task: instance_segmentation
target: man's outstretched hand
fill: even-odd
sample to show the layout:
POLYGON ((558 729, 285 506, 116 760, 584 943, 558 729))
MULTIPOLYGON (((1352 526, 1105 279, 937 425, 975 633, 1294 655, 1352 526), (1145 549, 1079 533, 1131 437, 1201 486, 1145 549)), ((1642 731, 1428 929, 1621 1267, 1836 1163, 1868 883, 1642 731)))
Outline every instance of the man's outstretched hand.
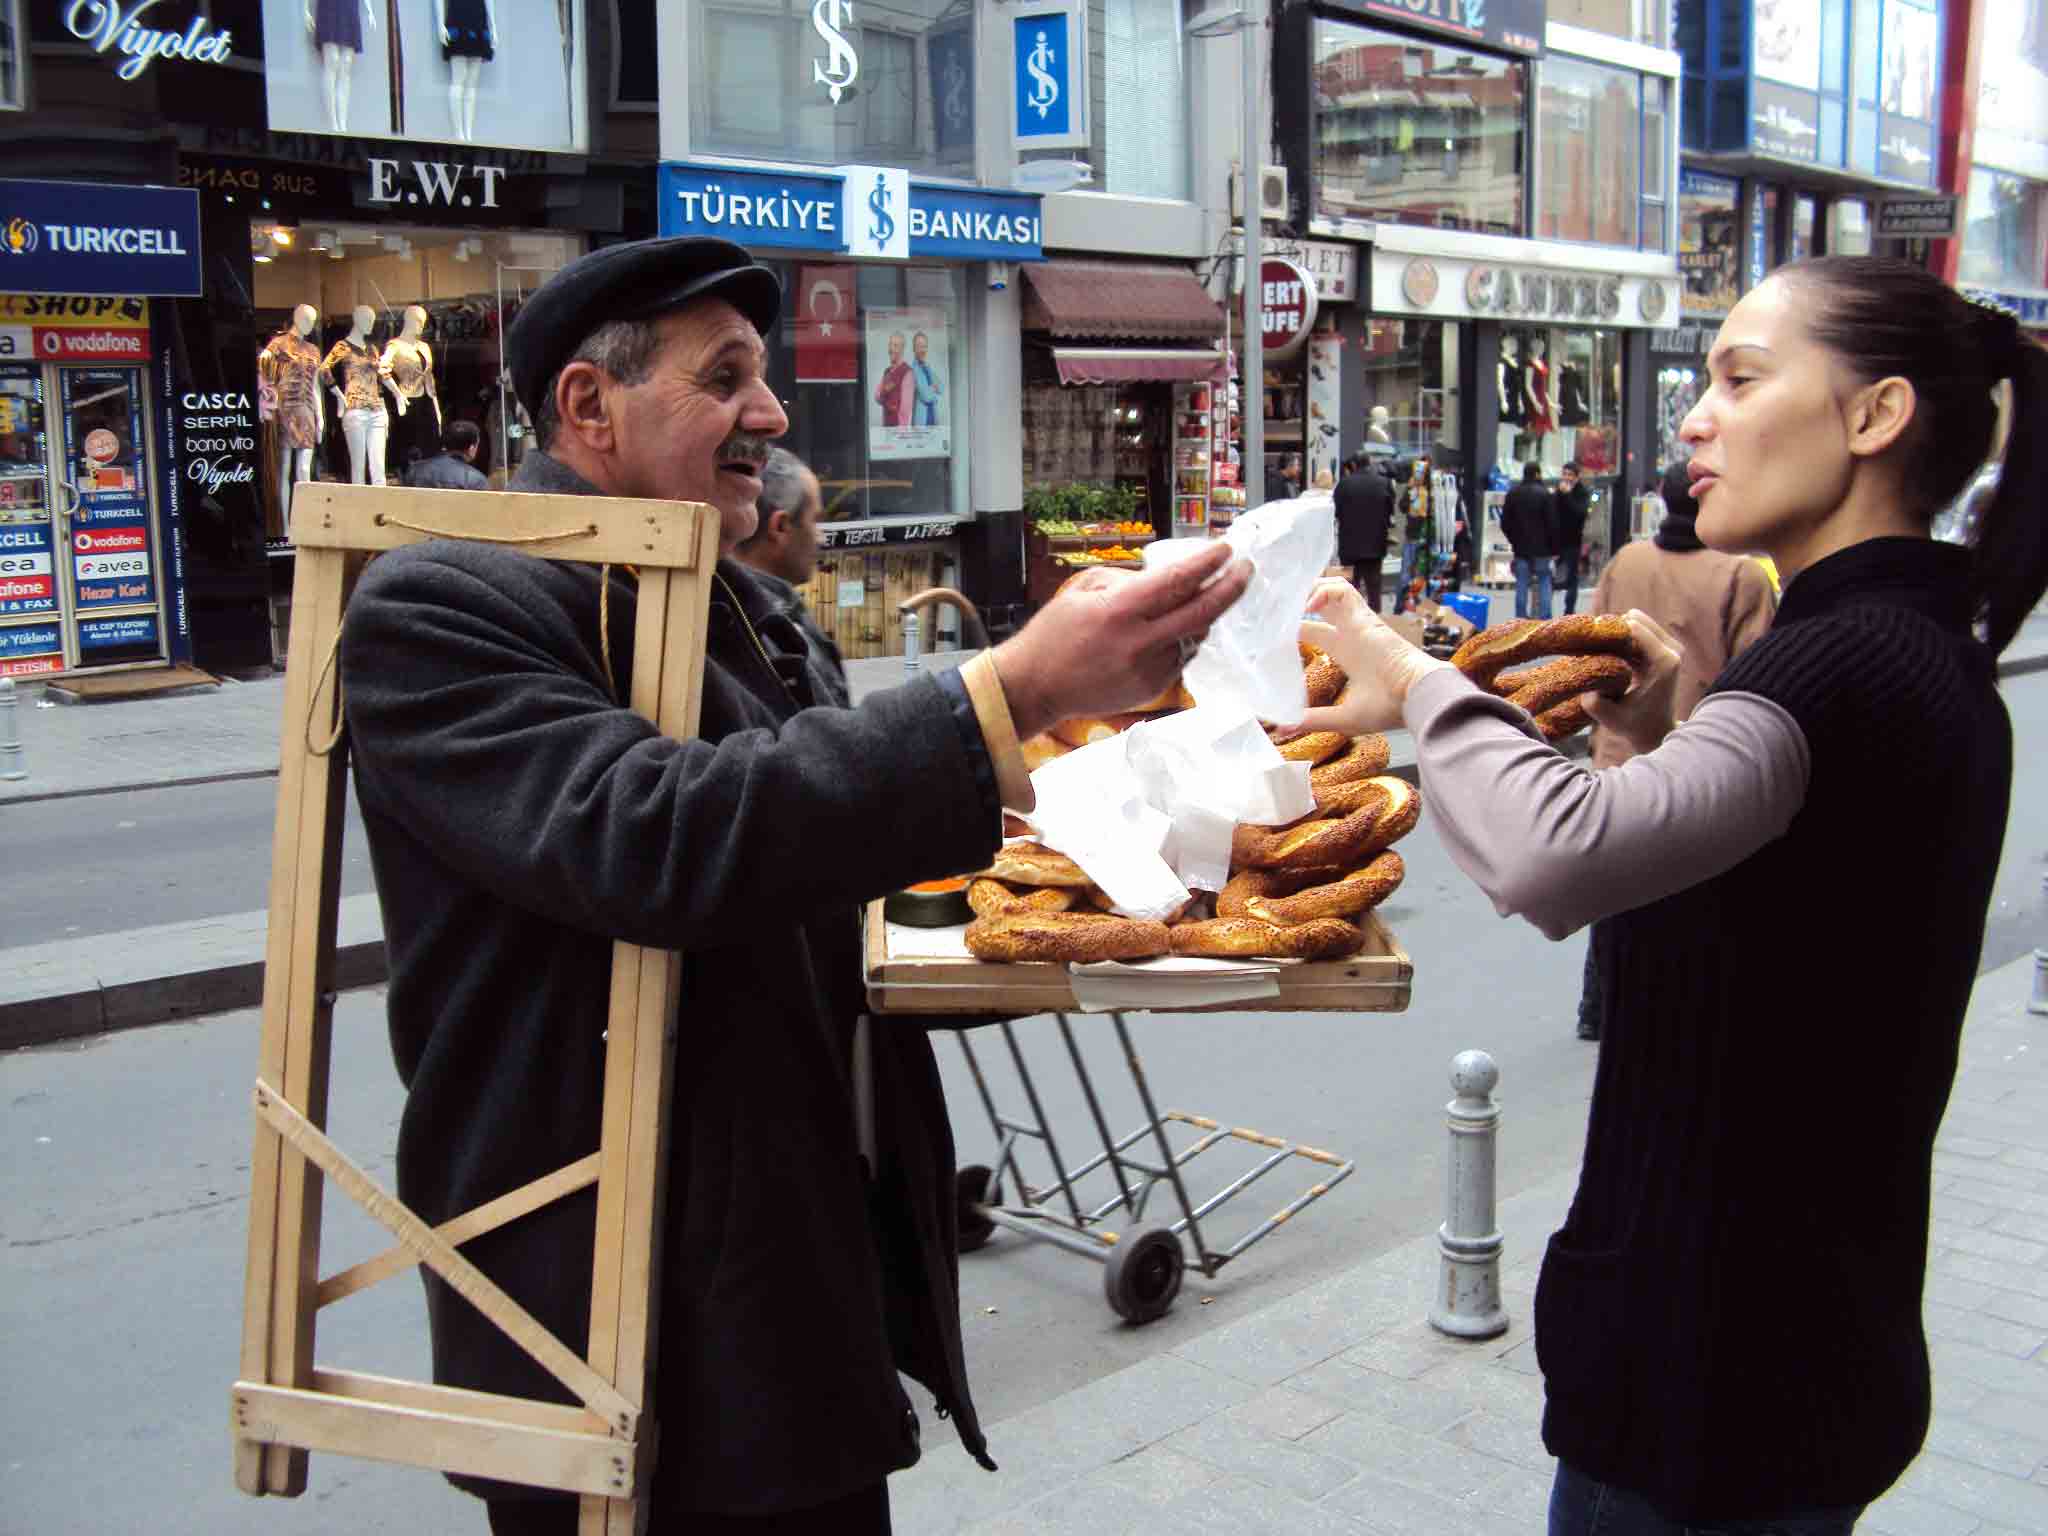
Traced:
POLYGON ((1182 640, 1200 641, 1214 621, 1238 599, 1251 577, 1251 566, 1220 541, 1165 568, 1136 573, 1103 567, 1088 568, 1067 581, 1025 628, 992 653, 1018 737, 1030 737, 1067 718, 1128 710, 1160 694, 1183 671, 1182 640))

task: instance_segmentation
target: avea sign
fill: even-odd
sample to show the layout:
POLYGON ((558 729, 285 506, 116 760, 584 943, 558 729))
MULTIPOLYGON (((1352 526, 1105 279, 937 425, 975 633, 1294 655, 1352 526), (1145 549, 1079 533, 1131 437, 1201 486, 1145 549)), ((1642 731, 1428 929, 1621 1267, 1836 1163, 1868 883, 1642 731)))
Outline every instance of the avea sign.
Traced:
POLYGON ((139 78, 154 59, 185 59, 196 63, 223 64, 232 56, 232 32, 213 32, 210 20, 195 15, 182 32, 144 25, 162 0, 138 0, 125 7, 117 0, 71 0, 64 13, 65 28, 100 54, 115 52, 124 56, 115 73, 128 82, 139 78))

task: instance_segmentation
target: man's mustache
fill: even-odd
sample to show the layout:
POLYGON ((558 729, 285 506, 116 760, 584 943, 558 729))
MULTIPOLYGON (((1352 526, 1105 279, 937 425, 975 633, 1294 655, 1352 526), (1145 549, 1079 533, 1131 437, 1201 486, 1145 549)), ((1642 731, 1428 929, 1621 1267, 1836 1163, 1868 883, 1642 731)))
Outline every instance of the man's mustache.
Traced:
POLYGON ((736 431, 727 438, 718 455, 718 462, 722 465, 745 463, 757 469, 765 465, 772 445, 768 438, 748 432, 736 431))

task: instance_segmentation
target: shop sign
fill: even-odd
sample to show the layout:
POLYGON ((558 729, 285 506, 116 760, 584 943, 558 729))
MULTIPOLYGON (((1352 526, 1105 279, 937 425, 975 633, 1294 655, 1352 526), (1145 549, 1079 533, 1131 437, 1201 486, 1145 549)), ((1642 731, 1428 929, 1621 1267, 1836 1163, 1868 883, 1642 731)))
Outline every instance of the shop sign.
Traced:
POLYGON ((139 78, 155 58, 178 59, 207 64, 226 64, 232 53, 232 32, 225 30, 214 32, 209 18, 195 15, 182 32, 143 25, 146 18, 152 21, 158 0, 133 0, 124 7, 119 0, 70 0, 62 12, 65 29, 99 55, 114 54, 121 57, 114 74, 126 82, 139 78))
POLYGON ((1878 205, 1874 234, 1880 238, 1953 237, 1957 230, 1959 198, 1950 196, 1920 198, 1889 198, 1878 205))
POLYGON ((226 486, 249 487, 256 482, 256 457, 259 446, 257 415, 248 394, 234 391, 218 392, 185 391, 179 395, 173 447, 181 468, 177 471, 201 497, 217 497, 226 486))
POLYGON ((973 154, 976 111, 973 17, 964 16, 953 22, 931 28, 926 34, 927 61, 934 100, 934 131, 936 152, 943 160, 973 154))
POLYGON ((45 522, 0 527, 0 616, 57 612, 50 526, 45 522))
POLYGON ((1269 358, 1284 359, 1299 350, 1313 327, 1319 307, 1315 281, 1303 267, 1288 258, 1268 258, 1262 261, 1260 303, 1264 354, 1269 358))
POLYGON ((918 522, 863 522, 838 526, 821 525, 818 531, 819 549, 866 547, 947 538, 956 534, 961 524, 959 518, 918 522))
POLYGON ((195 296, 202 293, 198 197, 183 189, 0 179, 0 291, 13 293, 107 295, 145 294, 195 296))
MULTIPOLYGON (((0 627, 0 676, 20 676, 55 672, 62 669, 62 642, 60 629, 54 624, 32 624, 0 627)), ((0 578, 0 585, 4 585, 5 578, 0 578)))
POLYGON ((1652 328, 1676 311, 1677 279, 1664 275, 1633 275, 1471 261, 1431 251, 1425 254, 1375 245, 1371 255, 1371 302, 1375 314, 1413 314, 1452 318, 1495 318, 1628 328, 1652 328))
POLYGON ((910 180, 905 172, 875 167, 845 167, 835 171, 771 173, 677 163, 662 165, 659 231, 662 235, 714 235, 746 246, 862 255, 882 251, 903 256, 977 260, 1042 261, 1040 199, 1034 194, 926 185, 910 180))
POLYGON ((1970 286, 1960 289, 1965 297, 2003 310, 2014 315, 2021 325, 2030 328, 2048 327, 2048 292, 2021 293, 1970 286))
MULTIPOLYGON (((1310 277, 1319 301, 1325 303, 1348 303, 1358 298, 1358 246, 1339 241, 1295 240, 1274 241, 1269 239, 1265 244, 1266 253, 1290 260, 1310 277)), ((1233 288, 1241 291, 1241 261, 1238 275, 1233 275, 1233 288)))
POLYGON ((1515 52, 1534 55, 1543 53, 1547 19, 1546 0, 1338 0, 1337 8, 1515 52))
POLYGON ((1685 323, 1673 328, 1652 330, 1648 346, 1651 352, 1666 356, 1703 357, 1709 354, 1716 327, 1693 323, 1685 323))
POLYGON ((823 85, 835 108, 859 77, 860 63, 857 49, 847 34, 852 30, 853 0, 814 0, 811 9, 811 26, 827 51, 812 60, 812 84, 823 85))
POLYGON ((76 629, 81 650, 141 647, 154 647, 157 642, 157 622, 154 614, 80 620, 76 629))
POLYGON ((504 166, 369 157, 370 180, 366 200, 373 205, 416 205, 497 209, 499 186, 507 172, 504 166))
POLYGON ((146 301, 137 298, 88 295, 0 294, 0 361, 144 361, 148 354, 148 318, 146 301))
POLYGON ((1752 86, 1751 147, 1758 152, 1809 162, 1818 161, 1818 99, 1812 92, 1798 91, 1757 79, 1752 86))
POLYGON ((1464 291, 1467 308, 1473 315, 1499 315, 1543 319, 1613 321, 1620 315, 1621 278, 1615 275, 1579 274, 1533 269, 1517 269, 1474 263, 1466 273, 1464 291))
POLYGON ((1046 148, 1085 148, 1089 142, 1083 23, 1068 0, 1028 4, 1013 15, 1013 136, 1019 150, 1046 148))

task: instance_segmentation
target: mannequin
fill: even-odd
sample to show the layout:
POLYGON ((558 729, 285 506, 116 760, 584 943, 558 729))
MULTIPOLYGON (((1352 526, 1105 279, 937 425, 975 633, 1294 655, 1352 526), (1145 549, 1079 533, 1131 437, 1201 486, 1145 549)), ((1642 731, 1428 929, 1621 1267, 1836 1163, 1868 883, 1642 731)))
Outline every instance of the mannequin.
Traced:
POLYGON ((1527 403, 1525 422, 1527 432, 1539 440, 1554 429, 1551 406, 1549 368, 1545 359, 1546 343, 1539 337, 1532 337, 1528 344, 1528 358, 1524 372, 1524 380, 1527 403))
POLYGON ((450 68, 449 96, 452 132, 460 142, 474 141, 480 65, 493 59, 496 32, 495 0, 435 0, 445 60, 450 68))
POLYGON ((322 362, 316 345, 309 339, 318 321, 318 311, 310 303, 296 306, 290 324, 266 345, 258 357, 259 378, 274 398, 274 426, 278 456, 278 477, 275 489, 276 526, 266 529, 267 538, 283 538, 288 532, 293 485, 312 478, 314 453, 325 427, 317 374, 322 362))
POLYGON ((337 134, 347 132, 351 73, 355 59, 363 50, 363 29, 376 30, 370 0, 307 0, 303 19, 320 53, 330 129, 337 134))
POLYGON ((401 464, 406 463, 408 443, 419 447, 423 454, 438 448, 442 429, 442 417, 433 370, 433 349, 420 338, 428 319, 425 309, 414 304, 405 310, 400 334, 385 345, 379 364, 379 374, 384 388, 391 396, 399 422, 401 464), (406 421, 409 405, 424 396, 434 408, 430 439, 423 420, 416 417, 408 428, 406 421))
POLYGON ((1559 364, 1559 423, 1562 427, 1573 428, 1585 425, 1589 418, 1584 371, 1580 365, 1568 362, 1559 364))
POLYGON ((1501 339, 1498 375, 1499 421, 1502 426, 1521 426, 1525 418, 1524 390, 1517 338, 1504 334, 1501 339))
POLYGON ((353 483, 385 484, 385 450, 390 420, 381 397, 379 360, 368 339, 375 323, 375 311, 367 305, 357 305, 352 314, 353 330, 332 347, 320 367, 321 376, 334 394, 349 450, 353 483))
POLYGON ((1366 436, 1369 443, 1392 445, 1389 430, 1390 413, 1385 405, 1375 405, 1370 410, 1366 436))

